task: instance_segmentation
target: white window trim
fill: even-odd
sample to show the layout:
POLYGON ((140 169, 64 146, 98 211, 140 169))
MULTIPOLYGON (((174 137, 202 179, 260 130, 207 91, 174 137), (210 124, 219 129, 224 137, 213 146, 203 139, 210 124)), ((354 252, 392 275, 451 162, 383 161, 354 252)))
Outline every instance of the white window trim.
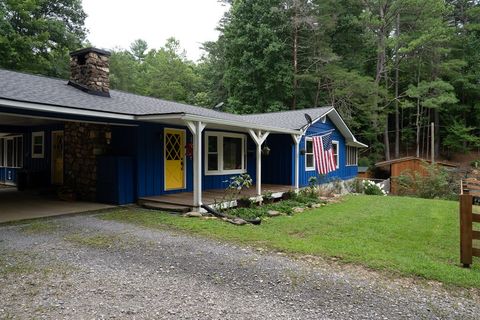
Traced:
POLYGON ((305 164, 305 171, 315 171, 316 169, 316 164, 315 157, 313 151, 313 138, 311 137, 306 137, 305 140, 305 156, 304 154, 305 160, 304 158, 305 164), (307 154, 311 154, 313 157, 313 165, 312 167, 308 167, 307 164, 307 154), (307 153, 307 141, 312 141, 312 153, 307 153))
MULTIPOLYGON (((332 140, 332 146, 334 143, 337 147, 336 164, 336 169, 339 169, 340 165, 339 167, 340 161, 340 150, 339 146, 340 146, 338 141, 336 140, 332 140)), ((333 149, 333 146, 332 147, 333 149)))
POLYGON ((346 166, 349 167, 358 166, 358 148, 351 146, 346 146, 347 157, 346 162, 346 166), (353 164, 348 164, 348 148, 354 148, 355 150, 355 163, 353 164))
POLYGON ((246 149, 246 143, 247 139, 245 134, 233 133, 226 132, 206 131, 204 138, 204 161, 205 175, 218 175, 241 174, 247 172, 246 149), (242 169, 228 170, 223 170, 223 137, 238 138, 242 138, 242 169), (208 170, 208 138, 212 136, 217 137, 217 152, 218 170, 208 170))
POLYGON ((22 142, 22 148, 23 150, 24 144, 24 139, 23 135, 16 135, 12 136, 8 136, 0 138, 0 143, 3 143, 3 163, 0 163, 0 167, 3 168, 19 169, 23 168, 24 163, 24 159, 23 157, 24 153, 21 149, 21 153, 22 159, 20 160, 16 159, 16 160, 13 166, 7 166, 7 142, 8 140, 12 140, 14 145, 13 144, 14 150, 13 148, 14 154, 14 159, 15 159, 17 148, 16 150, 15 139, 17 138, 21 138, 22 142), (17 165, 21 162, 21 166, 17 165))
POLYGON ((38 132, 32 132, 31 153, 32 153, 31 156, 32 158, 39 159, 44 158, 45 152, 45 136, 44 131, 40 131, 38 132), (35 144, 34 143, 35 137, 39 137, 41 136, 42 138, 42 150, 41 154, 39 153, 35 153, 34 151, 35 147, 34 149, 35 144))
POLYGON ((0 142, 1 150, 2 151, 0 157, 0 168, 4 168, 5 166, 5 155, 6 153, 4 149, 5 147, 5 142, 4 138, 0 138, 0 142))

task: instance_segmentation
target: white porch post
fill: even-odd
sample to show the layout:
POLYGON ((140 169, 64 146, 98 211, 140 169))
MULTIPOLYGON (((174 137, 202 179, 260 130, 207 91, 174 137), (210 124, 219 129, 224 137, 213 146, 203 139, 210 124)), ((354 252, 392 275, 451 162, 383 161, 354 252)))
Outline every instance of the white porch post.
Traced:
POLYGON ((261 146, 268 136, 270 132, 264 132, 262 133, 259 129, 256 133, 253 129, 249 129, 249 133, 256 145, 256 186, 257 196, 261 196, 262 192, 261 185, 261 146))
POLYGON ((200 211, 202 203, 202 133, 206 125, 200 121, 192 122, 188 121, 186 123, 193 136, 193 196, 193 200, 194 210, 200 211))
POLYGON ((295 157, 294 162, 295 160, 295 166, 294 179, 295 189, 298 190, 299 188, 299 146, 301 139, 302 136, 300 135, 292 134, 292 137, 294 141, 295 147, 295 157))

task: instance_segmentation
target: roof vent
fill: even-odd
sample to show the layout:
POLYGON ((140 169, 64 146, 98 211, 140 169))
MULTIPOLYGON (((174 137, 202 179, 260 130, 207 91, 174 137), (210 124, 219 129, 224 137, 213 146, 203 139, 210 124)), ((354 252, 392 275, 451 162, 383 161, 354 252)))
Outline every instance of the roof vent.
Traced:
POLYGON ((70 80, 68 84, 87 93, 101 96, 110 97, 109 90, 109 62, 110 52, 95 48, 90 47, 75 51, 70 53, 70 61, 71 73, 70 80))

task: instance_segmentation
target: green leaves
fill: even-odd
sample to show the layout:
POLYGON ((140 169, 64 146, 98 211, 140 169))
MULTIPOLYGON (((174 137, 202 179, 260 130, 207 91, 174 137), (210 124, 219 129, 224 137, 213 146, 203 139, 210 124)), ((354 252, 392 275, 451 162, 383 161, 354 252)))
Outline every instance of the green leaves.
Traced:
POLYGON ((5 0, 0 3, 0 66, 6 68, 61 77, 68 77, 68 52, 78 49, 85 38, 86 34, 84 23, 86 15, 83 11, 80 0, 61 0, 57 1, 37 0, 22 1, 18 0, 5 0))
POLYGON ((158 49, 153 49, 147 52, 148 45, 145 41, 140 39, 133 42, 131 46, 131 51, 123 50, 113 50, 110 61, 110 78, 112 88, 174 101, 209 106, 210 101, 206 93, 202 93, 201 78, 195 64, 187 60, 178 40, 171 38, 166 41, 165 46, 158 49))
POLYGON ((417 98, 421 100, 421 105, 426 108, 433 109, 440 108, 445 105, 452 104, 458 102, 454 92, 454 87, 450 84, 444 81, 440 80, 437 80, 429 82, 425 81, 420 82, 418 86, 410 86, 406 93, 409 97, 413 98, 417 98))

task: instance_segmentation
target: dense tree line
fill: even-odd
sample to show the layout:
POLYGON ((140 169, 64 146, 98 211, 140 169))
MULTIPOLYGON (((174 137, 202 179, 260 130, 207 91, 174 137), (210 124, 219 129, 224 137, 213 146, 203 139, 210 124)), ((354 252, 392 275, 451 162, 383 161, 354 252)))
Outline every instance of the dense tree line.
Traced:
POLYGON ((209 96, 226 102, 227 110, 243 113, 274 111, 284 109, 298 109, 329 105, 335 106, 362 140, 370 145, 369 152, 372 158, 398 156, 407 153, 426 157, 432 147, 437 155, 463 151, 479 146, 480 101, 480 1, 467 0, 240 0, 231 2, 231 8, 220 25, 221 35, 218 41, 205 45, 208 53, 204 60, 210 75, 216 76, 209 96), (430 147, 430 121, 435 123, 435 145, 430 147))
MULTIPOLYGON (((438 156, 480 147, 480 0, 221 0, 230 7, 218 26, 220 35, 217 41, 204 43, 205 56, 197 63, 188 60, 178 41, 172 38, 161 48, 151 50, 144 40, 136 40, 128 50, 114 49, 111 58, 111 84, 117 89, 239 113, 249 113, 308 108, 331 105, 336 107, 361 140, 370 146, 367 153, 372 160, 400 156, 405 154, 427 156, 433 147, 438 156), (430 122, 435 124, 435 145, 430 145, 430 122)), ((68 51, 85 44, 84 14, 79 0, 48 1, 44 0, 6 0, 0 3, 0 66, 57 76, 67 76, 68 51)))

